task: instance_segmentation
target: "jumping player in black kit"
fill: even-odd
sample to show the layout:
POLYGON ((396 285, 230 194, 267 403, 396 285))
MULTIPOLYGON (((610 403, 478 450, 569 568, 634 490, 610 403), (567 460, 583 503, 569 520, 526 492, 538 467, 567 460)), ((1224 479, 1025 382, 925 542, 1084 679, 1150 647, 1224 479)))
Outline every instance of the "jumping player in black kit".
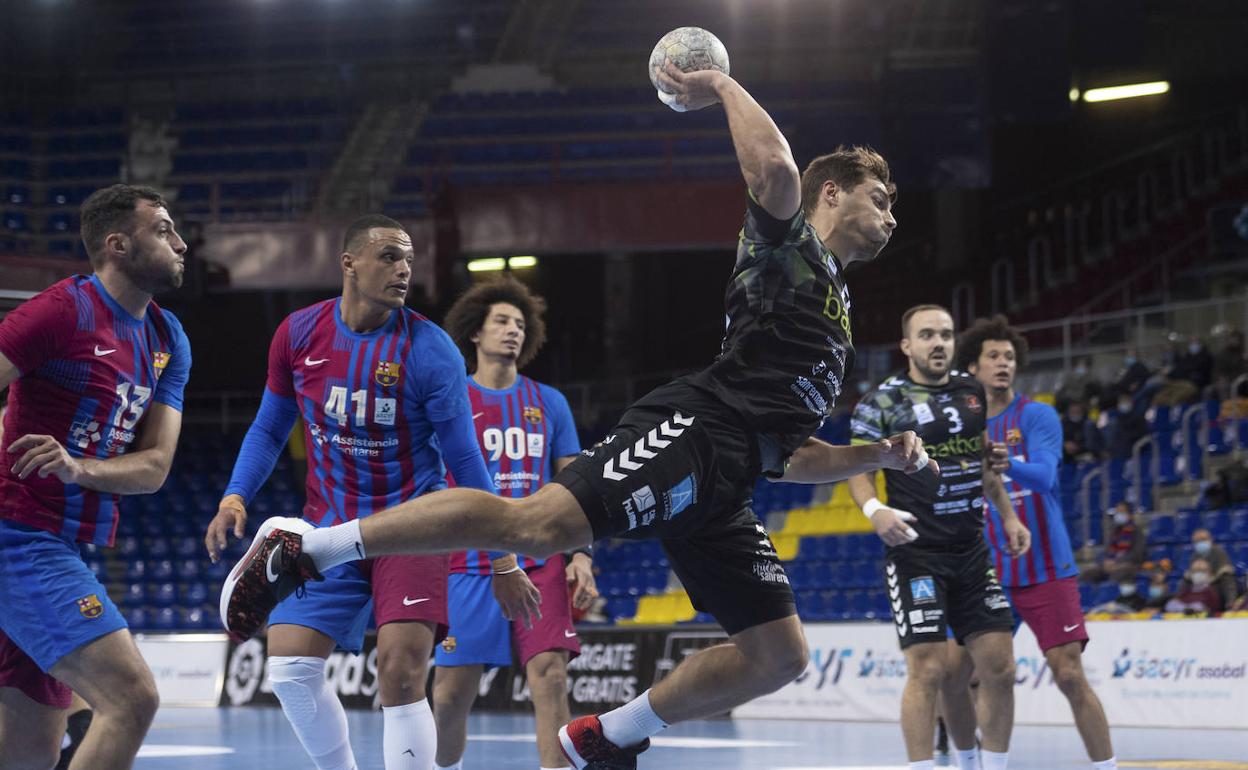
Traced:
MULTIPOLYGON (((722 102, 749 192, 743 229, 725 300, 729 321, 721 355, 705 370, 655 390, 630 408, 610 434, 530 498, 511 500, 461 488, 427 495, 348 526, 326 528, 304 535, 280 531, 257 543, 236 567, 233 593, 225 598, 228 628, 240 637, 255 632, 279 597, 336 563, 384 554, 488 548, 542 557, 611 536, 661 540, 694 605, 714 615, 730 634, 728 643, 696 653, 652 689, 615 711, 572 721, 559 732, 563 749, 576 768, 633 768, 652 735, 670 723, 714 715, 789 683, 806 669, 808 652, 789 583, 765 530, 751 509, 752 489, 757 476, 820 484, 879 469, 933 474, 922 443, 912 431, 851 448, 832 446, 811 438, 840 393, 854 356, 844 267, 851 262, 876 258, 896 225, 891 210, 894 191, 885 159, 867 148, 843 148, 814 160, 800 177, 786 140, 766 113, 734 79, 710 70, 682 74, 673 68, 661 74, 681 105, 693 110, 722 102)), ((502 608, 521 620, 539 611, 533 604, 502 608)))
MULTIPOLYGON (((906 371, 890 377, 863 398, 855 409, 851 425, 854 443, 869 443, 898 430, 915 430, 923 440, 927 452, 940 466, 940 475, 885 472, 888 506, 875 499, 873 481, 865 474, 849 479, 850 492, 888 547, 886 580, 900 644, 906 656, 908 676, 902 702, 901 721, 911 770, 931 770, 935 710, 943 679, 953 676, 956 661, 947 652, 947 629, 969 652, 980 680, 980 696, 986 717, 983 726, 984 770, 1004 770, 1013 719, 1013 612, 991 566, 983 534, 985 495, 1000 509, 1010 500, 1000 476, 985 464, 986 397, 983 386, 971 375, 951 370, 954 350, 954 323, 948 311, 938 305, 919 305, 903 314, 901 348, 910 363, 906 371)), ((962 768, 976 768, 973 721, 966 730, 951 722, 962 768)), ((1015 515, 1003 523, 1012 552, 1023 553, 1029 548, 1030 534, 1015 515)), ((964 701, 945 711, 960 718, 969 706, 964 701)))

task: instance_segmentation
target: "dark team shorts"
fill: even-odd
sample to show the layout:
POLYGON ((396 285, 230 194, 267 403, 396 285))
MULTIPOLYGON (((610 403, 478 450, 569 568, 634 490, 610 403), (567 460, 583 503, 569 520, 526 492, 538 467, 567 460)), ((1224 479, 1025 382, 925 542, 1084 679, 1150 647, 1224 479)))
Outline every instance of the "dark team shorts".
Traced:
POLYGON ((71 696, 70 688, 49 674, 50 669, 66 655, 104 636, 127 627, 126 622, 105 589, 82 559, 77 543, 55 534, 5 520, 0 520, 0 686, 18 689, 34 701, 56 708, 69 708, 71 696))
POLYGON ((796 613, 793 593, 766 530, 751 508, 753 487, 760 473, 757 451, 749 435, 739 427, 739 420, 719 401, 677 380, 652 392, 628 410, 612 432, 553 479, 570 490, 589 519, 596 541, 610 537, 660 540, 674 570, 698 611, 710 613, 731 634, 796 613))
POLYGON ((580 655, 580 643, 571 619, 571 608, 563 555, 556 555, 537 567, 528 570, 527 574, 541 594, 540 616, 530 630, 521 621, 506 621, 493 595, 491 576, 478 574, 450 574, 448 610, 450 623, 448 634, 436 650, 435 663, 439 666, 485 665, 490 668, 511 665, 513 639, 517 658, 522 667, 540 653, 556 650, 566 650, 570 661, 580 655))
POLYGON ((1081 606, 1076 577, 1069 577, 1028 586, 1009 588, 1009 596, 1017 613, 1033 632, 1042 651, 1073 642, 1081 642, 1081 648, 1086 647, 1089 638, 1081 606))
POLYGON ((902 650, 917 643, 946 641, 948 628, 960 645, 970 636, 983 631, 1012 631, 1014 626, 1010 605, 990 563, 988 547, 981 537, 970 542, 923 549, 910 546, 890 549, 886 562, 886 583, 896 629, 902 650))
POLYGON ((324 581, 309 581, 302 592, 290 595, 275 608, 270 617, 269 625, 290 624, 311 628, 333 639, 340 649, 353 653, 360 653, 371 616, 379 627, 392 622, 427 622, 434 625, 436 641, 441 641, 447 629, 447 581, 450 559, 449 554, 386 556, 339 565, 324 572, 324 581))

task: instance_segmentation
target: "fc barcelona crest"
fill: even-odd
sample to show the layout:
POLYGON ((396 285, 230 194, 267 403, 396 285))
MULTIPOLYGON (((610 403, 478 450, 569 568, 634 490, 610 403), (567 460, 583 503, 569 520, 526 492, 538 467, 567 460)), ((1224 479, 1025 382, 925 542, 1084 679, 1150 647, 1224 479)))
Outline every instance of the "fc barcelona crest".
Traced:
POLYGON ((526 406, 523 411, 523 416, 530 424, 537 425, 541 423, 543 418, 542 412, 539 407, 531 406, 526 406))
POLYGON ((92 594, 77 600, 78 609, 83 616, 89 619, 94 619, 100 617, 103 612, 103 606, 96 594, 92 594))
POLYGON ((1006 434, 1006 443, 1010 446, 1016 446, 1022 443, 1022 436, 1019 428, 1010 428, 1006 434))
POLYGON ((457 639, 453 636, 447 636, 443 641, 441 645, 445 653, 454 653, 457 647, 457 639))
POLYGON ((400 362, 394 361, 380 361, 375 372, 375 381, 380 385, 384 387, 391 387, 398 383, 400 377, 401 367, 400 362))
POLYGON ((171 354, 167 352, 157 351, 153 353, 153 365, 157 372, 158 373, 168 365, 171 355, 171 354))

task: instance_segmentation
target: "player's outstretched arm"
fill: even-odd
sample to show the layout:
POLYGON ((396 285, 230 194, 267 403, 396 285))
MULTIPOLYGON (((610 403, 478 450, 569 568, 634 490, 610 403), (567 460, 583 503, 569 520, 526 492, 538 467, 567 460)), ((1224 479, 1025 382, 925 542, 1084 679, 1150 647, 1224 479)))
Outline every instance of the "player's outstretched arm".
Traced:
POLYGON ((760 205, 776 219, 787 221, 797 213, 801 204, 800 175, 787 140, 768 114, 738 82, 723 73, 708 70, 684 73, 669 62, 667 69, 659 72, 658 77, 674 95, 677 102, 691 109, 698 109, 719 102, 723 104, 740 167, 748 187, 760 205))
POLYGON ((887 469, 913 473, 926 469, 939 473, 939 466, 927 456, 921 439, 912 430, 873 442, 846 446, 832 445, 811 437, 791 456, 783 476, 776 480, 797 483, 830 483, 844 480, 856 475, 887 469))
POLYGON ((7 449, 9 458, 17 457, 12 471, 20 478, 25 478, 36 472, 41 478, 54 475, 63 482, 100 492, 123 495, 154 493, 162 486, 169 472, 181 427, 182 416, 180 411, 168 405, 157 402, 150 407, 144 416, 136 451, 106 459, 75 457, 53 436, 29 434, 12 442, 7 449))

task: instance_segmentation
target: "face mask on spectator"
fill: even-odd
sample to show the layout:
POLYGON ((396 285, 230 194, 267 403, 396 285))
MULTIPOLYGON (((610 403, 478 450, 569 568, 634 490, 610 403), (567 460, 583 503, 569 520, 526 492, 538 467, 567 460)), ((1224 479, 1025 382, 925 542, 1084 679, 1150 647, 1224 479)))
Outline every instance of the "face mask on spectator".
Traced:
POLYGON ((1129 402, 1120 402, 1118 405, 1118 411, 1123 414, 1126 414, 1132 412, 1132 404, 1129 402))
POLYGON ((1135 364, 1138 359, 1134 356, 1124 356, 1124 364, 1129 367, 1135 364))
POLYGON ((1081 365, 1079 365, 1074 368, 1074 373, 1079 376, 1085 376, 1088 372, 1088 367, 1081 365))
POLYGON ((1154 599, 1162 597, 1166 592, 1166 587, 1162 585, 1149 585, 1149 597, 1154 599))
POLYGON ((1120 583, 1119 586, 1120 596, 1133 596, 1136 592, 1136 587, 1135 583, 1120 583))
POLYGON ((1191 573, 1190 578, 1193 585, 1196 589, 1202 589, 1210 584, 1210 576, 1207 571, 1199 570, 1191 573))
POLYGON ((1192 343, 1188 345, 1188 350, 1190 354, 1195 354, 1201 351, 1201 345, 1198 343, 1192 343))
POLYGON ((1130 522, 1130 515, 1127 513, 1119 511, 1114 513, 1114 522, 1119 526, 1123 526, 1130 522))
POLYGON ((1194 542, 1194 549, 1197 554, 1206 555, 1210 552, 1212 546, 1212 542, 1208 540, 1202 540, 1194 542))

